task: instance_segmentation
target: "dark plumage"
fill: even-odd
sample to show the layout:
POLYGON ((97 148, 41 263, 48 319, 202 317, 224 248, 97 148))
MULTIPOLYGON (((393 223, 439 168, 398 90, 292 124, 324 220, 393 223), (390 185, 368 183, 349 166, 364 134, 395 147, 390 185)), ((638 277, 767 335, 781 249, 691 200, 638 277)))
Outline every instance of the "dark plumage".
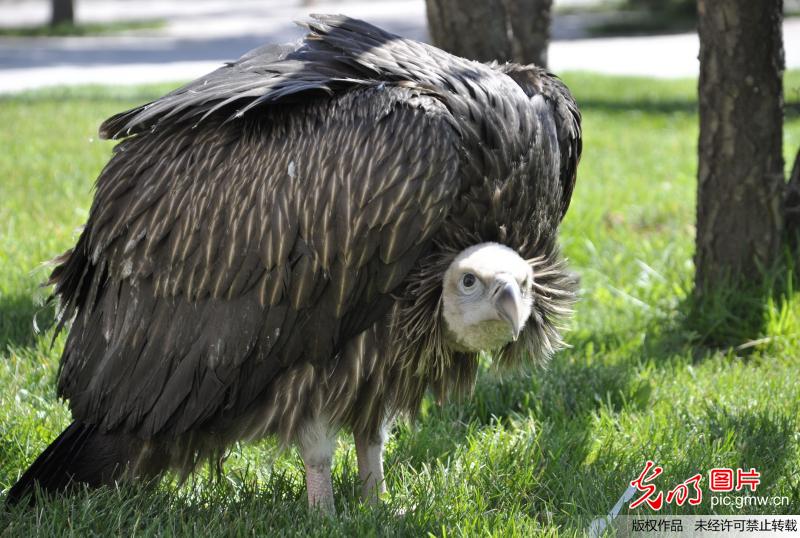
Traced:
POLYGON ((470 342, 501 338, 500 363, 545 358, 561 345, 556 321, 568 313, 574 286, 556 250, 557 228, 569 204, 581 150, 580 115, 567 89, 558 79, 536 66, 478 64, 345 17, 319 16, 307 23, 310 33, 299 45, 261 48, 155 101, 112 117, 100 127, 102 137, 122 139, 100 177, 89 219, 74 249, 59 258, 51 279, 62 310, 59 328, 71 323, 59 374, 58 393, 68 400, 75 421, 40 457, 11 490, 8 501, 19 501, 38 483, 47 491, 63 491, 70 480, 96 486, 127 477, 156 475, 171 467, 189 473, 201 459, 218 456, 231 441, 277 434, 286 443, 298 443, 307 467, 310 502, 330 506, 330 439, 341 426, 354 431, 366 496, 382 491, 381 455, 386 424, 401 412, 415 413, 427 388, 441 397, 472 388, 477 370, 477 349, 470 342), (487 245, 470 259, 458 254, 486 242, 509 246, 509 260, 524 260, 515 280, 492 264, 500 245, 487 245), (443 283, 447 270, 457 264, 474 264, 487 275, 453 281, 451 292, 443 283), (458 316, 496 308, 477 333, 458 316))

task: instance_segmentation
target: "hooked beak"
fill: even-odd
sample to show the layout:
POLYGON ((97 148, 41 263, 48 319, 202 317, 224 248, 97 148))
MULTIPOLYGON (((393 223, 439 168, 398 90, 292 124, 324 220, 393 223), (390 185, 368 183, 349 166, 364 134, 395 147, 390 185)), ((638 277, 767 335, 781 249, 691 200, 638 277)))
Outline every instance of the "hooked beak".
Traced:
POLYGON ((496 289, 494 295, 494 301, 497 312, 501 319, 507 322, 510 326, 513 340, 517 340, 525 322, 520 316, 524 309, 522 295, 518 284, 515 279, 501 276, 497 280, 496 289))

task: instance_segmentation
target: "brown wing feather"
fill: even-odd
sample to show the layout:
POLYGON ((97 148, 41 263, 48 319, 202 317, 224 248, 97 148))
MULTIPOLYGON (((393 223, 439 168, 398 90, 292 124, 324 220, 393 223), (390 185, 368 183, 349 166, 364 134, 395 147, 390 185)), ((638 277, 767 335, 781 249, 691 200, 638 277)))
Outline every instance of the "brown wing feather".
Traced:
POLYGON ((458 193, 459 139, 446 108, 434 98, 410 87, 381 86, 354 90, 334 98, 271 108, 232 122, 210 117, 196 128, 187 123, 165 124, 121 142, 99 180, 90 218, 74 252, 56 271, 56 289, 69 313, 77 314, 63 355, 59 392, 69 399, 76 418, 110 429, 121 426, 144 437, 175 434, 202 427, 220 427, 266 395, 260 392, 277 373, 299 360, 329 361, 346 340, 364 330, 389 309, 389 297, 427 247, 458 193))
POLYGON ((556 126, 560 157, 562 196, 561 218, 565 215, 570 203, 576 181, 578 165, 581 157, 582 149, 581 115, 576 102, 568 89, 558 77, 537 66, 508 63, 493 66, 497 69, 505 73, 521 86, 530 99, 539 94, 546 99, 551 109, 556 126))

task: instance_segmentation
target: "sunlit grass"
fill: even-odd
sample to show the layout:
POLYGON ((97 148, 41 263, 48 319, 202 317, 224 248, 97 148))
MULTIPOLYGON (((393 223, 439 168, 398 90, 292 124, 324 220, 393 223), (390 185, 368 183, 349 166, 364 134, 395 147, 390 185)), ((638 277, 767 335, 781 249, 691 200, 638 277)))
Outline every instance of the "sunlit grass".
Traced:
MULTIPOLYGON (((572 206, 563 226, 563 248, 581 279, 582 297, 569 339, 572 348, 559 354, 546 369, 503 377, 484 371, 473 398, 439 408, 428 401, 417 425, 398 425, 388 449, 387 466, 390 495, 379 509, 359 505, 351 439, 342 434, 335 472, 338 518, 326 519, 307 513, 300 459, 293 453, 280 453, 272 441, 233 449, 223 481, 216 484, 203 475, 181 488, 167 482, 158 487, 99 491, 48 503, 34 511, 0 511, 0 526, 8 536, 46 535, 293 534, 339 535, 582 534, 590 519, 608 511, 649 458, 666 468, 656 484, 663 490, 712 467, 756 467, 763 475, 759 494, 790 497, 790 509, 750 508, 749 512, 790 513, 800 505, 800 367, 800 297, 787 285, 768 299, 758 334, 734 334, 731 349, 713 350, 698 345, 705 327, 691 323, 687 305, 691 290, 697 131, 695 81, 658 81, 573 74, 564 77, 582 105, 584 116, 584 155, 572 206)), ((47 272, 39 265, 70 246, 87 215, 94 178, 109 156, 113 144, 97 140, 96 127, 109 115, 163 93, 168 86, 106 89, 53 90, 0 99, 0 445, 0 489, 8 489, 20 473, 70 420, 66 406, 55 398, 54 379, 63 337, 50 348, 50 333, 34 334, 33 319, 46 326, 53 312, 39 304, 47 293, 38 287, 47 272)), ((789 163, 800 142, 799 73, 787 74, 786 158, 789 163)), ((669 511, 710 513, 709 503, 693 509, 669 507, 669 511)))

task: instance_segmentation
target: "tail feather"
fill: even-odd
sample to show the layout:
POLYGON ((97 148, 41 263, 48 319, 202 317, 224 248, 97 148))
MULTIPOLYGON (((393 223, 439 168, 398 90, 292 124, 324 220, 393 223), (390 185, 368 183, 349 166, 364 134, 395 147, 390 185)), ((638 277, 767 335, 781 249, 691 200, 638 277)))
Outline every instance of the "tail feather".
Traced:
POLYGON ((6 499, 7 505, 15 505, 27 498, 30 504, 34 504, 36 500, 34 493, 37 486, 44 493, 63 493, 77 485, 83 484, 93 487, 112 484, 121 478, 127 467, 136 444, 127 435, 102 433, 94 426, 81 423, 76 421, 64 430, 29 467, 9 492, 6 499))

